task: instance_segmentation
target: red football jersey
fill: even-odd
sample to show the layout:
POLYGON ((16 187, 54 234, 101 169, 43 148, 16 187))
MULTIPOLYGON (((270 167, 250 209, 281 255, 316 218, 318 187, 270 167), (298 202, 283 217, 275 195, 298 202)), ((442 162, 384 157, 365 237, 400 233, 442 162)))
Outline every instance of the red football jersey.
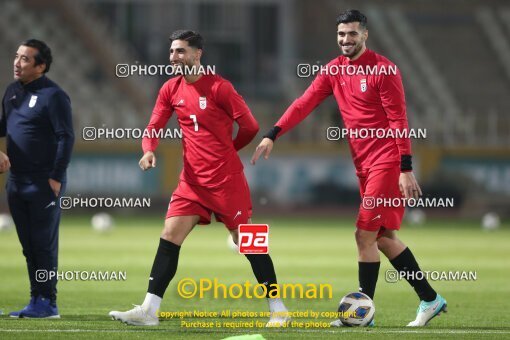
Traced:
MULTIPOLYGON (((183 134, 183 168, 180 178, 190 184, 211 187, 219 185, 226 181, 228 175, 243 172, 243 166, 236 151, 249 143, 255 136, 258 131, 258 125, 242 97, 237 93, 230 82, 217 75, 205 75, 192 83, 187 83, 182 75, 171 79, 164 84, 160 90, 147 130, 163 129, 171 116, 175 112, 183 134), (239 130, 235 140, 232 140, 234 119, 238 124, 239 130)), ((159 142, 158 138, 143 138, 142 147, 144 152, 155 150, 159 142)))
MULTIPOLYGON (((333 93, 338 104, 345 127, 350 130, 369 129, 390 129, 408 132, 408 126, 404 93, 401 77, 399 72, 395 65, 386 58, 367 49, 359 58, 353 61, 344 56, 340 56, 331 61, 327 66, 331 70, 345 70, 341 72, 332 72, 319 74, 301 97, 295 100, 285 113, 275 125, 282 129, 277 136, 282 135, 300 122, 326 98, 333 93), (362 67, 366 74, 348 72, 347 66, 357 68, 362 67), (367 74, 376 69, 378 74, 367 74), (391 69, 396 70, 392 74, 391 69)), ((354 164, 357 170, 391 167, 396 163, 400 163, 400 155, 411 155, 411 146, 409 138, 348 138, 354 164)))

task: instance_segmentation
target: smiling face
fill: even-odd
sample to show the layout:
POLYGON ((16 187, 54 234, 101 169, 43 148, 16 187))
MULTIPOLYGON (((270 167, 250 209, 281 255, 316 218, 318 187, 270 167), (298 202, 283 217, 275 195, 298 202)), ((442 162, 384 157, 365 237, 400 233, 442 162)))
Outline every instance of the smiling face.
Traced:
POLYGON ((340 23, 337 28, 337 41, 343 55, 347 57, 352 60, 356 59, 365 51, 366 47, 365 43, 368 37, 368 30, 361 26, 359 22, 351 22, 349 23, 340 23))
POLYGON ((171 44, 170 50, 170 54, 169 59, 171 64, 177 67, 181 67, 186 66, 190 67, 194 65, 200 65, 200 58, 202 54, 202 50, 194 47, 190 47, 188 42, 184 40, 173 40, 171 44))
POLYGON ((44 64, 35 65, 35 57, 39 52, 37 49, 32 47, 21 45, 18 49, 15 56, 13 65, 14 69, 14 79, 26 84, 42 76, 46 67, 47 66, 44 64))

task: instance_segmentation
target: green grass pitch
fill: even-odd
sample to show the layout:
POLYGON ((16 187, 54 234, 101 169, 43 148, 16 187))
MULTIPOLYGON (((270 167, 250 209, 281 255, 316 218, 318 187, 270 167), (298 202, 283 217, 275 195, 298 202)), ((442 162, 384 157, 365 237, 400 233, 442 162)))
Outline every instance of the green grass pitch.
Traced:
MULTIPOLYGON (((21 338, 53 339, 58 338, 102 338, 115 339, 138 338, 190 339, 216 339, 245 334, 261 334, 267 339, 330 339, 346 336, 365 339, 393 338, 400 335, 406 338, 457 338, 461 339, 498 338, 510 338, 509 318, 507 312, 510 305, 510 290, 508 268, 510 229, 506 224, 499 231, 489 232, 481 230, 478 223, 447 220, 434 220, 421 227, 404 226, 399 235, 415 253, 423 270, 454 271, 477 271, 477 281, 437 281, 431 283, 448 301, 448 312, 433 320, 426 328, 410 329, 403 327, 415 317, 418 300, 407 282, 385 283, 384 271, 391 268, 387 260, 383 259, 375 298, 376 310, 376 328, 314 328, 310 329, 296 328, 276 329, 254 328, 233 329, 221 328, 184 328, 179 319, 163 320, 158 327, 132 327, 110 320, 107 313, 111 310, 126 310, 143 301, 162 223, 162 219, 137 217, 116 219, 116 228, 108 234, 97 234, 89 225, 89 219, 64 216, 61 226, 59 270, 126 271, 127 281, 60 281, 58 285, 61 320, 39 320, 11 319, 6 314, 23 306, 28 300, 28 283, 24 260, 15 231, 0 233, 0 309, 4 313, 0 318, 0 339, 21 338)), ((280 283, 330 283, 333 288, 333 299, 286 299, 286 306, 293 311, 334 311, 342 295, 357 289, 357 256, 353 234, 352 221, 339 219, 266 219, 258 217, 256 222, 270 223, 270 247, 280 283)), ((161 311, 215 311, 230 310, 263 312, 267 310, 266 301, 257 299, 214 299, 210 294, 203 298, 183 299, 177 293, 177 282, 183 278, 217 278, 223 284, 244 283, 247 279, 255 283, 248 261, 242 256, 234 254, 226 245, 227 234, 222 225, 216 223, 206 227, 196 227, 182 248, 178 271, 165 296, 161 311)), ((208 319, 184 318, 188 321, 251 321, 251 319, 208 319)), ((295 320, 330 322, 330 318, 295 320)))

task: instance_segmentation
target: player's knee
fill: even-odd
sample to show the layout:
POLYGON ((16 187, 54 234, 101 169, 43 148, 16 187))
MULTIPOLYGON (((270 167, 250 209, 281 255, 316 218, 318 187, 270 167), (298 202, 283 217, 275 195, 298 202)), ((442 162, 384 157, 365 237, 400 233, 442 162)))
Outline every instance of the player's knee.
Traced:
POLYGON ((377 245, 378 249, 384 253, 386 252, 386 251, 390 246, 391 239, 390 239, 386 237, 381 237, 377 239, 377 245))
POLYGON ((238 245, 238 232, 239 231, 235 230, 230 232, 232 237, 233 242, 237 245, 238 245))
POLYGON ((165 226, 160 236, 161 238, 178 245, 181 245, 183 241, 183 236, 179 234, 178 230, 177 229, 172 227, 173 226, 165 226))
POLYGON ((175 243, 174 241, 175 241, 173 236, 171 232, 167 231, 165 227, 162 232, 160 236, 163 239, 170 242, 175 243))
POLYGON ((369 248, 373 246, 376 241, 376 240, 371 233, 365 232, 359 229, 358 228, 355 232, 355 238, 357 245, 359 249, 369 248))

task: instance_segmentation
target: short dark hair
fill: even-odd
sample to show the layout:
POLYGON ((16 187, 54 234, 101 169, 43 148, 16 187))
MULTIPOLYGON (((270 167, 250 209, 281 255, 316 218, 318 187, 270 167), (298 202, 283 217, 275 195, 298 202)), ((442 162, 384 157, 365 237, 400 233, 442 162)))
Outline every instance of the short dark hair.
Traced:
POLYGON ((44 73, 47 73, 50 69, 52 61, 52 55, 51 50, 46 43, 40 40, 34 39, 29 39, 22 42, 21 45, 31 47, 37 49, 38 51, 34 58, 35 60, 35 66, 42 64, 46 65, 44 73))
POLYGON ((362 13, 358 10, 347 10, 343 12, 336 18, 336 25, 337 27, 340 23, 344 23, 359 22, 361 27, 364 29, 367 29, 367 17, 362 13))
POLYGON ((199 49, 203 49, 203 42, 204 42, 203 38, 198 32, 190 30, 177 30, 172 33, 169 38, 170 42, 170 44, 175 40, 182 40, 187 41, 190 47, 193 47, 199 49))

